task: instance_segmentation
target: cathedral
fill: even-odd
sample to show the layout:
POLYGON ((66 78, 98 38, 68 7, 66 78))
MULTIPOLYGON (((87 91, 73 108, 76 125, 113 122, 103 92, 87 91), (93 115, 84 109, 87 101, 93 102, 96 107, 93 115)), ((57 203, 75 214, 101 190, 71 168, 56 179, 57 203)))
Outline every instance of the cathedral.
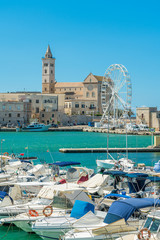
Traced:
POLYGON ((64 112, 69 115, 80 114, 86 114, 86 115, 102 113, 101 104, 101 85, 103 78, 102 76, 98 76, 94 75, 91 73, 85 78, 83 82, 56 82, 55 79, 55 57, 52 56, 52 54, 49 44, 44 58, 42 58, 42 94, 65 94, 64 112))

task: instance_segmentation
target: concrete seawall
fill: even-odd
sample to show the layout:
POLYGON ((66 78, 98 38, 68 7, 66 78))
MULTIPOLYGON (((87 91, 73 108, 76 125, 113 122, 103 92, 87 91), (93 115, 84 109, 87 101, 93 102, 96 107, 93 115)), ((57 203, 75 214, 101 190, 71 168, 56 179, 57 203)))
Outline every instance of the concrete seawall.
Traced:
MULTIPOLYGON (((60 151, 58 152, 65 153, 102 153, 107 152, 107 148, 62 148, 58 150, 60 151)), ((148 147, 144 148, 128 148, 128 152, 160 152, 160 148, 155 148, 148 147)), ((118 152, 126 152, 126 148, 109 148, 108 151, 113 153, 118 152)))

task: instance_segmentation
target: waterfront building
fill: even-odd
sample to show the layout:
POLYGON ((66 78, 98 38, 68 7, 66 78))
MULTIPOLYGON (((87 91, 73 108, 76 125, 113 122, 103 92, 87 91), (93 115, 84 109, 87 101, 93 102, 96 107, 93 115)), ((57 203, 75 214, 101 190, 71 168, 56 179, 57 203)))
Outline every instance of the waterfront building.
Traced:
POLYGON ((0 104, 0 124, 3 125, 10 124, 17 125, 17 121, 21 123, 21 124, 28 123, 31 117, 31 103, 29 102, 21 101, 1 101, 0 104))
POLYGON ((1 101, 6 102, 6 103, 11 101, 18 102, 27 102, 31 104, 31 119, 36 119, 40 121, 41 122, 46 123, 55 122, 55 123, 59 122, 63 113, 64 107, 64 94, 59 95, 55 94, 43 94, 39 92, 16 92, 14 93, 0 93, 0 97, 1 101))
POLYGON ((150 128, 155 128, 155 130, 159 131, 160 129, 160 111, 157 110, 157 107, 139 107, 137 108, 136 109, 136 123, 139 124, 145 124, 150 128))
MULTIPOLYGON (((45 56, 45 58, 42 58, 42 93, 54 93, 59 95, 60 94, 65 94, 64 111, 66 114, 71 115, 79 114, 82 115, 87 115, 102 114, 101 101, 101 86, 103 78, 103 76, 98 76, 94 75, 91 73, 85 78, 83 82, 56 82, 55 79, 55 58, 53 57, 49 46, 48 47, 45 56)), ((108 93, 108 98, 110 97, 108 93)))

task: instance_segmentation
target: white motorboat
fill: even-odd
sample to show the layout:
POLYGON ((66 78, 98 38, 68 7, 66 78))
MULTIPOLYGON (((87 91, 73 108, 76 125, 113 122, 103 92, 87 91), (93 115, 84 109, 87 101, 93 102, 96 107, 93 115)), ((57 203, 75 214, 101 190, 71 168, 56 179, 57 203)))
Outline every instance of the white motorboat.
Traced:
POLYGON ((24 127, 20 126, 16 128, 16 131, 19 132, 38 132, 49 131, 47 130, 51 127, 50 123, 49 125, 46 125, 42 123, 33 122, 29 125, 24 127))
MULTIPOLYGON (((78 226, 69 231, 63 236, 59 239, 66 240, 71 240, 75 239, 80 240, 97 240, 112 239, 116 239, 121 240, 123 236, 127 235, 129 236, 123 239, 128 240, 130 239, 134 240, 143 239, 149 240, 150 239, 149 237, 145 238, 143 233, 146 229, 148 230, 153 226, 152 230, 153 229, 155 229, 155 231, 159 231, 159 221, 155 221, 155 216, 151 217, 150 216, 150 220, 146 221, 146 223, 143 230, 140 234, 140 238, 133 238, 129 237, 131 236, 138 232, 139 224, 141 224, 141 221, 136 227, 136 223, 132 220, 130 218, 133 213, 137 210, 139 209, 151 207, 155 207, 155 205, 160 205, 160 203, 159 199, 154 199, 148 198, 142 199, 136 198, 138 199, 129 198, 131 199, 121 200, 113 202, 104 220, 104 225, 100 227, 96 225, 96 228, 93 228, 86 223, 86 225, 84 229, 79 228, 78 226)), ((149 235, 150 237, 150 233, 149 231, 149 235)), ((154 238, 157 240, 158 238, 154 238)))
POLYGON ((18 227, 27 232, 32 232, 32 223, 40 219, 46 219, 48 226, 51 225, 48 223, 52 222, 52 219, 56 219, 56 223, 60 221, 62 217, 64 222, 64 217, 66 218, 70 217, 70 210, 74 204, 75 200, 79 200, 83 199, 83 200, 88 202, 93 203, 86 193, 81 189, 79 190, 72 190, 75 188, 68 188, 67 186, 63 188, 63 186, 62 186, 60 191, 55 185, 56 189, 54 192, 54 187, 48 188, 50 187, 44 187, 37 196, 43 196, 43 202, 44 200, 44 196, 52 198, 53 202, 52 203, 52 207, 50 206, 44 206, 37 208, 37 205, 34 205, 34 201, 32 201, 32 205, 28 205, 28 209, 22 213, 15 216, 8 217, 6 218, 2 218, 1 221, 3 224, 6 223, 12 223, 16 225, 18 227), (44 218, 46 217, 45 216, 51 216, 49 217, 44 218))
POLYGON ((59 236, 64 233, 67 232, 73 228, 78 227, 82 229, 86 228, 86 224, 93 228, 93 227, 98 226, 102 226, 104 225, 103 220, 106 215, 106 213, 99 211, 94 212, 94 205, 90 203, 84 201, 80 201, 76 200, 70 215, 65 215, 62 217, 54 217, 44 218, 36 221, 32 226, 32 230, 37 234, 44 239, 59 239, 59 236))
POLYGON ((113 159, 106 159, 104 160, 96 160, 96 162, 97 166, 102 168, 109 169, 113 168, 114 166, 118 165, 118 161, 113 159))
POLYGON ((156 240, 160 239, 160 227, 159 229, 160 223, 160 210, 158 210, 151 212, 147 217, 147 218, 143 226, 138 232, 138 233, 133 234, 129 234, 125 236, 120 236, 122 237, 117 238, 117 240, 129 240, 127 239, 134 240, 145 239, 156 240))

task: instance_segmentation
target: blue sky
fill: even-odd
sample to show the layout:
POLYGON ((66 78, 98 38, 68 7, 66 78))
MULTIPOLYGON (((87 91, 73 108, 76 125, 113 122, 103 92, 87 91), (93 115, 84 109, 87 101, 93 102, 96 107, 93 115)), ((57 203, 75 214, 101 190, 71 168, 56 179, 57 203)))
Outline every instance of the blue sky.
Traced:
POLYGON ((41 91, 41 59, 44 55, 49 43, 53 54, 56 58, 56 81, 61 82, 69 81, 74 82, 83 81, 87 75, 91 72, 96 75, 104 75, 105 70, 112 64, 117 63, 123 64, 128 70, 131 76, 133 93, 133 98, 132 105, 134 109, 137 106, 155 106, 159 107, 160 77, 160 13, 160 5, 159 1, 135 1, 81 0, 42 0, 21 0, 17 1, 9 0, 0 0, 0 52, 1 56, 0 61, 0 81, 1 83, 0 92, 15 91, 20 91, 25 89, 27 91, 41 91))

